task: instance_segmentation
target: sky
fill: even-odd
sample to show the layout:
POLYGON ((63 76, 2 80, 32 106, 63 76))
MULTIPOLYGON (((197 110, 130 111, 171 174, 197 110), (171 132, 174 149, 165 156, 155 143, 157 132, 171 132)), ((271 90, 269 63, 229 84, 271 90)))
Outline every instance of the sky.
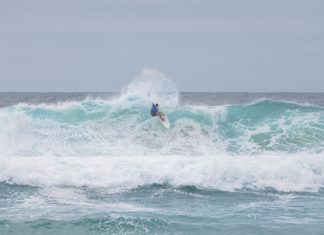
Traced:
POLYGON ((198 91, 221 92, 227 91, 270 92, 324 92, 324 0, 318 0, 140 0, 0 0, 0 91, 119 91, 129 83, 144 68, 156 68, 175 83, 180 91, 198 91))

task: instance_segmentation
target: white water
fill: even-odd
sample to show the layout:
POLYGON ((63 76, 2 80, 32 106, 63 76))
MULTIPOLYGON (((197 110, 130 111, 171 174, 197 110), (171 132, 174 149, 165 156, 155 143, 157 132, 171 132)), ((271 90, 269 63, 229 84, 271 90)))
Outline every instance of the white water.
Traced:
POLYGON ((124 190, 140 186, 152 184, 169 184, 173 186, 189 185, 202 188, 231 191, 243 189, 263 189, 272 188, 279 191, 317 191, 324 187, 324 157, 320 155, 300 155, 288 156, 281 155, 273 156, 265 155, 263 156, 203 156, 196 157, 174 156, 153 156, 99 157, 5 157, 0 158, 0 181, 16 184, 39 186, 73 186, 106 187, 112 190, 120 189, 124 190))
POLYGON ((169 184, 173 186, 189 185, 203 188, 232 191, 246 188, 253 189, 273 188, 279 191, 319 191, 324 185, 324 157, 322 153, 324 142, 324 117, 322 108, 269 100, 263 100, 247 105, 197 106, 192 105, 178 106, 178 92, 174 84, 158 71, 146 68, 139 76, 135 78, 123 92, 121 96, 108 100, 93 99, 89 98, 78 102, 66 102, 54 104, 30 104, 24 103, 0 109, 0 182, 41 186, 73 186, 106 187, 112 189, 127 189, 150 184, 169 184), (166 130, 156 118, 152 118, 149 113, 151 102, 159 102, 168 115, 171 125, 170 130, 166 130))

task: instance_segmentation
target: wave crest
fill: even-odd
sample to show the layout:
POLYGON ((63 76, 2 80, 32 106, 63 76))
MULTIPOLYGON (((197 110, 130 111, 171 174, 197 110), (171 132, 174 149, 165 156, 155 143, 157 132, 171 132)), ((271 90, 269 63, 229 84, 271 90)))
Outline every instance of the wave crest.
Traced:
POLYGON ((324 112, 322 108, 269 100, 265 100, 246 105, 208 106, 178 106, 173 109, 165 109, 171 123, 171 129, 166 131, 156 118, 152 118, 149 113, 150 104, 144 102, 142 97, 133 97, 132 101, 126 99, 101 100, 88 98, 80 102, 67 102, 54 105, 41 104, 37 105, 21 104, 0 109, 0 150, 2 155, 37 156, 80 156, 119 155, 213 155, 217 153, 244 154, 260 154, 266 152, 276 152, 295 153, 299 152, 320 153, 324 150, 324 112))

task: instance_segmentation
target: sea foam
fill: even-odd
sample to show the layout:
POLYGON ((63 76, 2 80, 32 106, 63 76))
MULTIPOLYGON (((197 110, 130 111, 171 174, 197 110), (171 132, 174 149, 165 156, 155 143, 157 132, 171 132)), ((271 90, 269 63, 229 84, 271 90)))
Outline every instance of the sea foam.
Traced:
POLYGON ((193 186, 201 188, 229 191, 248 189, 266 189, 270 188, 280 191, 317 191, 324 187, 324 157, 320 155, 302 155, 286 156, 280 155, 274 156, 265 155, 261 156, 209 156, 197 156, 193 157, 179 156, 145 156, 91 157, 86 158, 78 157, 18 157, 0 158, 0 181, 13 184, 37 186, 72 186, 105 187, 113 190, 120 189, 125 190, 141 186, 153 184, 167 184, 173 186, 193 186))

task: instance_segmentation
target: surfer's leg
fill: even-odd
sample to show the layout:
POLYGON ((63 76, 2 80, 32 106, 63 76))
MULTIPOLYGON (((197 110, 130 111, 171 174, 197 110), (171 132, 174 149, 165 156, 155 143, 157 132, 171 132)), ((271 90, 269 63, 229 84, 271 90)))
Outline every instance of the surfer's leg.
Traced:
POLYGON ((162 121, 165 121, 164 115, 165 114, 161 112, 157 112, 158 115, 162 121))

